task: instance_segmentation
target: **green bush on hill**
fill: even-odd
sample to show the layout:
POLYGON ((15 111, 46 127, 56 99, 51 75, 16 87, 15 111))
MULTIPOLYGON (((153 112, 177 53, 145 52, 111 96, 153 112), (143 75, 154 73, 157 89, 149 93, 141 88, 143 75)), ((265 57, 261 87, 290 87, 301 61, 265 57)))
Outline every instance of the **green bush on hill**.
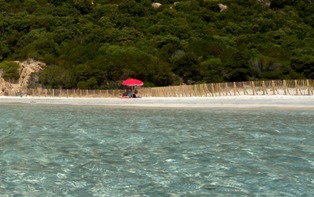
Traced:
POLYGON ((0 74, 2 71, 2 75, 1 75, 6 81, 13 82, 15 83, 19 78, 19 65, 17 63, 10 61, 5 61, 0 63, 0 74))

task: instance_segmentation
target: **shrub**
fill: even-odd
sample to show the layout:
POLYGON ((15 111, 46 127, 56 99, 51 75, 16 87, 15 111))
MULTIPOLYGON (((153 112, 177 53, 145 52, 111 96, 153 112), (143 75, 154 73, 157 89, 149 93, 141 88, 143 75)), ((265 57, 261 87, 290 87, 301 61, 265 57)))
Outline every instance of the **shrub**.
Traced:
POLYGON ((10 61, 6 61, 1 63, 0 64, 0 70, 2 70, 2 77, 7 81, 11 81, 15 82, 16 81, 19 79, 19 65, 17 63, 10 61))

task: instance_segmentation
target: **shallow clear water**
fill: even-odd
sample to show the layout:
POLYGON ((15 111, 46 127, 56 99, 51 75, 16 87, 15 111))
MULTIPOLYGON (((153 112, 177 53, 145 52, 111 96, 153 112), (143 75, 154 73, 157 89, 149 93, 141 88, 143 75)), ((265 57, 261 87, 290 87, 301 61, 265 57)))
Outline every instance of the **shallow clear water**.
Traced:
POLYGON ((94 107, 18 105, 0 105, 0 196, 171 196, 309 196, 314 193, 314 111, 264 110, 183 109, 141 109, 94 107))

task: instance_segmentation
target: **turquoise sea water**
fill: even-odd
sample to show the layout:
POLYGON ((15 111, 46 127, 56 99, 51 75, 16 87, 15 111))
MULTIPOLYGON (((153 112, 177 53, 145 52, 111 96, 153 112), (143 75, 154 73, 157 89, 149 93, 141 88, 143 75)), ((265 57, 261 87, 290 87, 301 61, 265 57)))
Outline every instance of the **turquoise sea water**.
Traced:
POLYGON ((314 111, 264 110, 198 109, 145 109, 69 106, 5 105, 0 105, 0 196, 80 196, 84 197, 95 196, 242 196, 310 196, 314 194, 314 111))

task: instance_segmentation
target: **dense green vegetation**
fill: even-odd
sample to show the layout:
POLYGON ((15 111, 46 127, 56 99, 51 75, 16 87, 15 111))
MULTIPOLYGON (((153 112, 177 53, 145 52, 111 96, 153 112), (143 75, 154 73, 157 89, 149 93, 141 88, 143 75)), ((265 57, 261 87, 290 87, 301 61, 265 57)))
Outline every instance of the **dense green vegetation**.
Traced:
POLYGON ((19 77, 19 65, 17 63, 10 61, 3 61, 5 62, 0 62, 0 73, 3 79, 5 79, 7 81, 15 83, 18 81, 19 77))
POLYGON ((135 77, 141 79, 149 86, 156 86, 173 85, 181 83, 191 83, 277 79, 314 78, 314 3, 310 0, 273 0, 266 4, 267 0, 187 0, 179 2, 174 7, 174 0, 161 0, 162 7, 155 9, 151 7, 152 0, 0 0, 0 61, 23 60, 30 58, 43 61, 48 65, 39 75, 40 83, 47 87, 78 88, 115 88, 120 81, 128 77, 135 77), (227 12, 220 12, 217 3, 222 3, 228 6, 227 12))

